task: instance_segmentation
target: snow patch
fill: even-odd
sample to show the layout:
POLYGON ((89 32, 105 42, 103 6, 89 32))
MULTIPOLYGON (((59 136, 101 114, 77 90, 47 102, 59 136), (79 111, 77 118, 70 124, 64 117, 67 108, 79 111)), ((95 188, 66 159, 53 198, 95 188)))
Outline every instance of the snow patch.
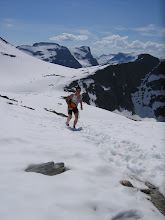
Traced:
POLYGON ((108 91, 112 88, 111 87, 107 87, 103 86, 101 87, 105 90, 103 91, 108 91))

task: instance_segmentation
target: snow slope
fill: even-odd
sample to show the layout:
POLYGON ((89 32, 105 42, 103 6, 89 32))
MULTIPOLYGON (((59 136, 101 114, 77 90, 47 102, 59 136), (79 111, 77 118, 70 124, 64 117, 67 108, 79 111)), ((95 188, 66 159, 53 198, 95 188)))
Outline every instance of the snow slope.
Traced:
POLYGON ((99 220, 103 219, 120 219, 129 220, 138 219, 163 220, 164 216, 157 210, 149 200, 147 195, 134 188, 126 188, 120 184, 120 180, 126 179, 131 181, 136 188, 146 188, 143 182, 148 181, 157 186, 165 196, 164 175, 164 124, 153 122, 136 122, 111 112, 84 104, 77 127, 82 127, 81 131, 71 131, 64 126, 67 119, 46 111, 43 108, 53 109, 67 115, 66 101, 61 97, 69 94, 63 91, 63 87, 68 84, 74 79, 78 79, 93 73, 99 67, 94 67, 86 69, 75 70, 44 62, 27 55, 0 40, 0 60, 1 64, 0 75, 0 95, 5 95, 19 102, 9 101, 14 105, 8 105, 8 100, 0 97, 0 119, 2 127, 0 131, 0 171, 1 175, 0 188, 0 211, 2 219, 13 220, 35 220, 56 219, 60 220, 71 219, 99 220), (54 176, 45 176, 41 174, 23 172, 29 164, 36 164, 49 161, 64 162, 68 169, 64 173, 54 176), (30 110, 21 106, 27 106, 36 109, 30 110), (8 54, 16 56, 11 58, 8 54))

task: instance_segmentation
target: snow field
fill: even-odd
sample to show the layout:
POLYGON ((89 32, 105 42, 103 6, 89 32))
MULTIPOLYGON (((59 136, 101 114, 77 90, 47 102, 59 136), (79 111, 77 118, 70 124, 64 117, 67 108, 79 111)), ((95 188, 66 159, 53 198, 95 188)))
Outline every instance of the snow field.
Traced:
MULTIPOLYGON (((148 177, 153 183, 155 178, 160 187, 163 176, 158 166, 162 166, 161 158, 151 155, 147 158, 147 149, 141 149, 141 144, 150 138, 155 139, 152 133, 146 131, 150 126, 145 123, 139 127, 137 123, 104 110, 98 109, 92 106, 84 105, 84 110, 80 112, 80 119, 77 126, 82 126, 83 130, 73 132, 65 127, 65 123, 66 119, 45 111, 39 107, 34 111, 23 108, 18 105, 8 105, 4 99, 1 103, 1 108, 6 114, 0 116, 3 126, 3 133, 1 133, 0 168, 2 176, 1 187, 3 205, 1 207, 2 215, 8 219, 14 216, 14 219, 43 219, 47 218, 52 219, 110 219, 117 215, 121 212, 125 212, 133 218, 137 215, 141 219, 145 219, 149 215, 151 220, 157 218, 164 219, 158 211, 150 202, 146 200, 146 195, 134 189, 126 188, 120 185, 120 180, 125 179, 131 179, 135 186, 145 186, 142 182, 148 177), (64 162, 68 170, 62 174, 52 177, 42 175, 33 173, 25 173, 24 170, 29 164, 35 164, 49 161, 60 162, 64 162), (130 137, 129 129, 134 131, 133 135, 130 137), (147 163, 152 159, 156 160, 147 166, 147 163), (142 136, 143 128, 147 134, 142 136), (10 208, 10 213, 6 205, 7 203, 10 208), (140 138, 135 141, 135 135, 140 138), (155 168, 155 174, 151 175, 155 168), (138 177, 140 181, 133 177, 138 177), (156 178, 160 175, 160 179, 156 178)), ((57 105, 57 112, 66 113, 66 107, 65 100, 61 100, 61 105, 57 105)), ((31 96, 28 105, 32 99, 30 107, 35 102, 36 95, 31 96)), ((40 105, 46 104, 44 95, 40 101, 40 105)), ((158 132, 155 138, 159 138, 158 132)), ((160 149, 155 147, 159 153, 160 149)), ((22 99, 29 100, 22 96, 22 99)), ((156 129, 160 129, 158 125, 156 129)))
POLYGON ((88 220, 131 220, 138 219, 163 220, 164 216, 147 200, 148 196, 135 188, 128 188, 121 185, 119 181, 125 179, 131 181, 136 188, 146 188, 144 182, 149 181, 158 187, 165 196, 164 179, 164 132, 165 128, 163 123, 149 122, 136 122, 105 110, 83 104, 84 109, 80 112, 80 116, 77 127, 82 127, 81 131, 71 131, 65 127, 66 119, 44 110, 45 107, 67 115, 67 109, 65 101, 62 97, 70 94, 63 91, 64 87, 74 80, 79 79, 95 72, 99 67, 94 67, 75 70, 44 62, 27 55, 8 44, 4 44, 0 39, 0 52, 16 55, 16 57, 10 57, 0 54, 1 69, 0 74, 0 95, 6 95, 19 101, 17 103, 0 97, 0 119, 1 123, 0 136, 0 171, 1 175, 0 188, 0 218, 7 220, 55 220, 77 220, 81 219, 88 220), (64 173, 54 176, 46 176, 35 173, 27 173, 23 171, 31 164, 37 164, 50 161, 64 162, 67 169, 64 173), (35 111, 22 107, 23 106, 33 107, 35 111), (13 105, 6 103, 11 101, 13 105))

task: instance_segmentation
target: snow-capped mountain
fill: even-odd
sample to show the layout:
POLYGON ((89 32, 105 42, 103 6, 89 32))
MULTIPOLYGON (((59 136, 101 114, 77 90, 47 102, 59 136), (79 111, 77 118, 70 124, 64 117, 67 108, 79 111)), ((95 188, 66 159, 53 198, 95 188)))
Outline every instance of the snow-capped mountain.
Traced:
POLYGON ((68 48, 55 43, 50 43, 42 42, 40 43, 36 43, 32 45, 34 46, 26 45, 22 45, 17 47, 18 49, 23 51, 28 54, 45 61, 48 62, 68 67, 75 68, 87 67, 94 66, 98 65, 97 60, 93 58, 89 47, 87 47, 83 46, 79 48, 69 49, 68 48))
POLYGON ((133 53, 118 53, 118 54, 114 56, 114 57, 109 60, 108 60, 106 64, 113 64, 126 63, 131 62, 137 59, 138 58, 137 54, 133 53))
POLYGON ((131 62, 137 59, 138 55, 135 53, 117 53, 119 54, 115 54, 103 55, 97 58, 98 63, 101 65, 111 64, 111 65, 115 64, 124 63, 131 62))
MULTIPOLYGON (((0 188, 0 215, 2 219, 15 220, 39 220, 44 219, 71 220, 75 219, 96 220, 117 220, 121 219, 126 220, 136 219, 143 220, 164 220, 163 201, 157 198, 156 205, 152 199, 152 193, 144 194, 145 189, 150 192, 146 182, 150 182, 157 193, 165 197, 164 174, 164 161, 165 157, 164 150, 164 124, 153 120, 137 122, 103 109, 88 105, 83 102, 83 106, 77 126, 82 129, 72 130, 71 126, 74 116, 70 124, 70 129, 65 126, 67 110, 66 102, 64 98, 70 94, 64 91, 64 87, 74 80, 80 81, 88 76, 95 76, 96 71, 106 68, 97 66, 80 69, 73 69, 42 61, 20 51, 2 39, 0 39, 0 120, 1 124, 0 135, 0 171, 1 175, 0 188), (50 161, 65 163, 65 172, 55 176, 48 176, 37 173, 24 172, 28 166, 50 161), (126 187, 121 184, 121 180, 127 180, 132 182, 133 187, 126 187), (54 110, 49 113, 46 109, 54 110)), ((90 79, 85 85, 90 87, 91 83, 90 79)), ((145 59, 141 56, 137 62, 145 59)), ((104 90, 108 89, 104 81, 104 90)), ((155 59, 151 61, 156 63, 155 59)))
POLYGON ((66 90, 71 91, 75 85, 80 84, 84 89, 83 98, 88 104, 92 104, 99 107, 112 111, 119 110, 117 111, 122 112, 126 110, 143 118, 144 117, 154 118, 160 121, 165 121, 165 104, 164 106, 165 98, 165 74, 164 76, 165 63, 160 61, 159 59, 147 54, 138 55, 138 59, 133 62, 120 64, 116 65, 111 65, 102 70, 97 71, 96 73, 80 80, 72 82, 69 86, 66 87, 66 90))
POLYGON ((99 65, 104 65, 116 55, 117 54, 112 54, 106 55, 104 54, 98 57, 96 57, 97 61, 98 61, 99 65))
POLYGON ((78 47, 70 49, 71 52, 74 57, 82 66, 83 67, 97 66, 98 64, 97 60, 92 57, 94 56, 92 56, 90 48, 86 46, 81 46, 83 47, 78 47))
POLYGON ((36 43, 32 45, 34 46, 26 45, 22 45, 17 47, 18 49, 24 51, 22 52, 28 53, 28 54, 44 61, 52 63, 57 64, 68 67, 75 68, 81 68, 82 66, 72 55, 68 49, 68 48, 55 43, 50 43, 43 42, 39 43, 36 43))
POLYGON ((91 66, 104 65, 110 64, 111 65, 115 64, 131 62, 137 59, 137 57, 138 57, 136 53, 120 53, 116 54, 102 55, 96 59, 92 56, 90 48, 88 46, 84 46, 73 48, 68 48, 55 43, 39 42, 41 43, 36 43, 31 46, 29 45, 21 45, 17 47, 20 50, 28 54, 44 61, 68 67, 74 68, 91 67, 91 66))

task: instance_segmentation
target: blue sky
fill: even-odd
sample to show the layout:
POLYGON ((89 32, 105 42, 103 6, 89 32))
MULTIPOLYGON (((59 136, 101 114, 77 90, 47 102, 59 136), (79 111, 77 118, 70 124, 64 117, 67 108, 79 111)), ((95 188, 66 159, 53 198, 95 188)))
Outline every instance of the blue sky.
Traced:
POLYGON ((163 48, 165 31, 163 21, 164 16, 163 11, 164 7, 163 0, 80 0, 19 0, 0 0, 0 36, 9 42, 16 46, 19 45, 31 44, 38 42, 52 42, 69 47, 84 46, 90 46, 92 53, 97 55, 124 52, 128 52, 149 53, 159 57, 163 57, 163 48))

